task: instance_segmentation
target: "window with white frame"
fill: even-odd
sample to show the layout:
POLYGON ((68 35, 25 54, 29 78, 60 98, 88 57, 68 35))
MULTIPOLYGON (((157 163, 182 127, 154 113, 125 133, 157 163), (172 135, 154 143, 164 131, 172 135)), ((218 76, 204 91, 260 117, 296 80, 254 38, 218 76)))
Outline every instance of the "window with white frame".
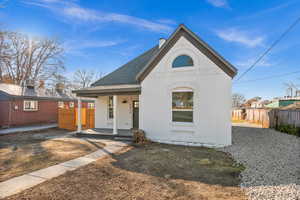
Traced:
POLYGON ((58 104, 59 109, 60 108, 64 108, 64 102, 63 101, 59 101, 58 104))
POLYGON ((172 93, 172 121, 175 122, 193 122, 193 92, 191 91, 175 91, 173 92, 172 93))
POLYGON ((93 103, 89 103, 87 105, 89 110, 90 109, 94 109, 95 108, 95 104, 93 103))
POLYGON ((37 111, 38 109, 38 101, 32 100, 24 100, 24 105, 23 110, 26 111, 37 111))
POLYGON ((69 106, 70 108, 74 108, 74 102, 69 102, 69 106))
POLYGON ((113 96, 109 96, 108 103, 108 117, 109 119, 113 119, 113 96))
POLYGON ((186 55, 181 55, 177 57, 176 57, 173 62, 172 64, 172 68, 188 67, 190 67, 194 66, 194 64, 193 60, 190 56, 186 55))

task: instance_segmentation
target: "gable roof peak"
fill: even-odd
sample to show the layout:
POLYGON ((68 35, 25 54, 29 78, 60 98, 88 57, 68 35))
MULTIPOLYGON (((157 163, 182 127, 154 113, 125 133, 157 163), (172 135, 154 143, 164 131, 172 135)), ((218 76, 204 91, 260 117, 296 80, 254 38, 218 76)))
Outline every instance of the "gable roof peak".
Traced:
POLYGON ((234 67, 194 33, 184 24, 179 24, 178 26, 170 36, 165 41, 161 41, 161 45, 159 44, 143 53, 114 71, 103 77, 95 82, 91 85, 92 87, 99 86, 111 85, 134 84, 139 84, 151 71, 169 50, 170 50, 180 37, 184 37, 187 39, 197 48, 205 55, 224 71, 228 75, 233 78, 237 74, 237 69, 234 67))
POLYGON ((157 54, 151 59, 141 71, 137 74, 136 79, 140 82, 149 74, 158 62, 174 45, 182 35, 184 37, 187 39, 197 48, 205 55, 224 71, 224 72, 232 78, 237 74, 237 69, 226 60, 211 47, 198 36, 193 32, 186 26, 184 24, 180 24, 177 28, 166 41, 163 46, 159 50, 157 54))

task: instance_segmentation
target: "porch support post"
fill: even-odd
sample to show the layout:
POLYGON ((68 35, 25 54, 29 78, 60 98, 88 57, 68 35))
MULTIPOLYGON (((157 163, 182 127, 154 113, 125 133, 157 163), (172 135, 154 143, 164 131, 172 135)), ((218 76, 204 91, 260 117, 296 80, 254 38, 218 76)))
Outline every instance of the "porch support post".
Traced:
POLYGON ((113 98, 113 135, 117 135, 117 95, 114 95, 113 98))
POLYGON ((78 97, 77 112, 78 116, 77 114, 77 133, 80 133, 82 129, 81 120, 81 99, 82 98, 78 97))

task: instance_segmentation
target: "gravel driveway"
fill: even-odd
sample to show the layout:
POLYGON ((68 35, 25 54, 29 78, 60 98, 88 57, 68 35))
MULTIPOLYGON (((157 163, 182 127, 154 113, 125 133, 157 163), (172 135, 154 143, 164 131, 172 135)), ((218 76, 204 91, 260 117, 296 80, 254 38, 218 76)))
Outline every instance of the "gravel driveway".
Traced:
POLYGON ((251 127, 233 126, 233 145, 225 148, 220 148, 220 150, 230 153, 236 161, 242 163, 246 168, 242 173, 242 181, 241 185, 245 190, 251 200, 257 199, 288 200, 300 200, 300 138, 295 136, 284 134, 271 129, 266 129, 251 127))

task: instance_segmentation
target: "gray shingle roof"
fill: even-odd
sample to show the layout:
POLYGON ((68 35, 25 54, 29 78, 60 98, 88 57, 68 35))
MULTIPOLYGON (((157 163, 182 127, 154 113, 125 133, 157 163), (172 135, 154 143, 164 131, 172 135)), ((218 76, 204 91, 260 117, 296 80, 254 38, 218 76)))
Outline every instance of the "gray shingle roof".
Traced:
MULTIPOLYGON (((18 85, 2 83, 0 83, 0 101, 3 100, 16 99, 14 98, 23 99, 37 99, 58 100, 72 100, 72 101, 76 99, 76 95, 72 94, 71 91, 65 91, 59 92, 54 89, 38 88, 34 88, 36 89, 30 88, 22 87, 18 85)), ((88 99, 82 99, 85 101, 91 101, 88 99)))
POLYGON ((132 84, 137 84, 138 82, 136 79, 137 74, 144 68, 151 58, 153 58, 158 52, 160 47, 156 46, 147 51, 141 55, 132 60, 114 71, 100 79, 91 85, 92 86, 100 86, 111 85, 132 84))
POLYGON ((105 86, 112 85, 133 84, 137 84, 144 79, 151 70, 156 66, 155 62, 157 63, 168 51, 175 43, 179 37, 183 36, 187 38, 197 48, 217 65, 226 73, 233 78, 237 73, 237 69, 233 66, 221 56, 206 43, 195 34, 186 27, 185 25, 181 24, 167 40, 160 49, 157 45, 136 58, 107 75, 95 82, 90 86, 105 86))

